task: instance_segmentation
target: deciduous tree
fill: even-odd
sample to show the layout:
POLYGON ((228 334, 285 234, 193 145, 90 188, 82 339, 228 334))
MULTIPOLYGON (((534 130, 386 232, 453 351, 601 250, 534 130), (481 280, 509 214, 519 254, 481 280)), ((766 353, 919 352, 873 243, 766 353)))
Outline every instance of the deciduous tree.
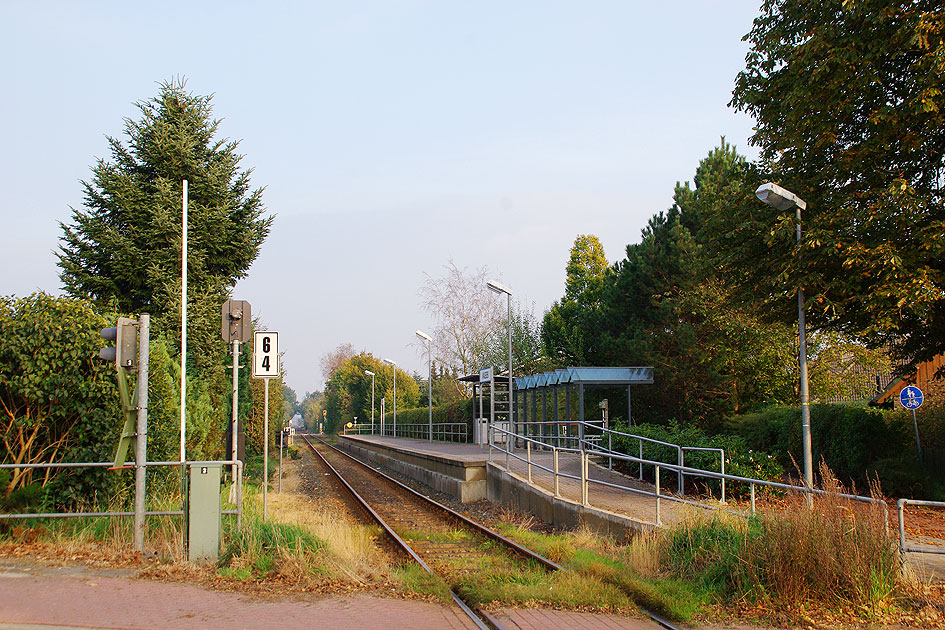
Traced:
POLYGON ((896 340, 903 355, 918 360, 945 350, 945 41, 945 9, 940 0, 889 1, 885 0, 767 0, 746 39, 751 45, 744 71, 738 75, 731 105, 754 116, 757 128, 752 140, 780 183, 805 199, 803 248, 797 254, 793 243, 794 211, 778 214, 761 205, 736 207, 712 228, 732 270, 740 272, 751 293, 790 319, 792 295, 802 286, 808 294, 809 319, 814 326, 871 335, 876 342, 896 340))

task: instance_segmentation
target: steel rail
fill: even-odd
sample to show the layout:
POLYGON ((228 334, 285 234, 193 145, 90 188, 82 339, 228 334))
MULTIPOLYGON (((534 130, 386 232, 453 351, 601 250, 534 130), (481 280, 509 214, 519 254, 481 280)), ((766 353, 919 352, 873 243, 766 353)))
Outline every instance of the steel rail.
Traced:
MULTIPOLYGON (((481 533, 511 548, 525 557, 536 561, 550 569, 560 571, 568 571, 568 569, 505 537, 491 529, 442 504, 428 497, 346 452, 316 437, 323 444, 328 447, 374 473, 383 477, 434 507, 447 513, 451 516, 472 527, 481 533)), ((638 605, 637 607, 653 621, 667 630, 682 630, 680 627, 638 605)), ((314 449, 306 437, 302 436, 311 449, 318 455, 352 493, 357 496, 356 492, 341 477, 320 453, 314 449)), ((485 611, 479 610, 478 614, 485 618, 488 622, 500 630, 503 626, 496 618, 485 611)), ((422 560, 418 560, 431 574, 432 572, 422 560)), ((455 600, 457 596, 451 591, 455 600)), ((460 602, 461 608, 466 606, 460 602)), ((374 510, 368 509, 372 514, 374 510)), ((413 554, 412 549, 409 553, 413 554)))
POLYGON ((452 517, 482 534, 507 546, 527 559, 536 561, 547 568, 558 571, 567 570, 554 562, 502 535, 488 527, 432 499, 379 470, 376 469, 348 453, 326 442, 318 440, 335 451, 407 491, 412 495, 439 510, 445 512, 452 517))
MULTIPOLYGON (((340 482, 365 511, 369 514, 395 543, 426 571, 431 575, 436 575, 432 569, 386 522, 348 482, 340 473, 311 443, 306 436, 302 436, 303 440, 340 482)), ((480 630, 508 630, 491 616, 481 615, 471 608, 450 587, 449 591, 452 598, 457 605, 480 630), (488 620, 488 625, 484 620, 488 620)), ((323 441, 318 440, 327 446, 331 446, 323 441)), ((378 471, 370 469, 377 473, 378 471)))

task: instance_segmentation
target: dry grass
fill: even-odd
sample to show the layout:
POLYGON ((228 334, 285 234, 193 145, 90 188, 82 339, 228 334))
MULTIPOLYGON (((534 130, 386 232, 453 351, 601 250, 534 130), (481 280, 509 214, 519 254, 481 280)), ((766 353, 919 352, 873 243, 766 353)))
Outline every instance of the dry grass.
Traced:
POLYGON ((376 542, 380 534, 379 528, 353 523, 343 516, 321 505, 315 500, 294 493, 270 494, 269 503, 271 518, 285 524, 293 525, 310 533, 326 545, 318 554, 317 565, 319 570, 333 577, 350 579, 362 583, 388 580, 390 573, 390 568, 387 557, 378 547, 376 542))
MULTIPOLYGON (((810 509, 802 496, 787 498, 783 510, 768 512, 748 521, 720 514, 691 519, 658 535, 657 543, 663 563, 670 575, 692 581, 711 593, 717 601, 786 612, 789 619, 803 622, 804 611, 814 608, 824 611, 853 610, 868 617, 888 608, 906 585, 901 572, 895 540, 887 529, 883 506, 859 502, 839 496, 844 490, 827 469, 821 469, 825 496, 816 497, 810 509)), ((651 565, 651 543, 641 543, 640 565, 651 565)))

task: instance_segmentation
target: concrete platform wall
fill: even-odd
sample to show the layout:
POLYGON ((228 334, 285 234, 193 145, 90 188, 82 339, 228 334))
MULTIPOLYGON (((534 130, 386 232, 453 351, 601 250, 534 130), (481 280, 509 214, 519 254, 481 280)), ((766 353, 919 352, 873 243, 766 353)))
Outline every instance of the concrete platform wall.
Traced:
POLYGON ((648 531, 654 528, 652 524, 636 521, 625 516, 590 506, 586 507, 577 502, 562 498, 555 498, 552 493, 542 488, 530 484, 525 480, 509 472, 490 461, 487 465, 487 496, 488 500, 533 514, 545 522, 558 527, 574 528, 583 524, 595 531, 612 536, 618 540, 623 540, 640 531, 648 531))
POLYGON ((379 444, 367 444, 363 442, 343 438, 338 440, 338 447, 362 459, 377 463, 417 481, 452 496, 463 503, 474 502, 486 498, 486 472, 483 464, 461 462, 431 455, 407 452, 395 449, 379 444))

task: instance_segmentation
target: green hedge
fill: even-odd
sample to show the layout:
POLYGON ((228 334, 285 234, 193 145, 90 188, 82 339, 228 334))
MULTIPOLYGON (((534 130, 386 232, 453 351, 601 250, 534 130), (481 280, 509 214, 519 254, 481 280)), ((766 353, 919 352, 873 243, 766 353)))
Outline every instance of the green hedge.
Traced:
MULTIPOLYGON (((941 484, 928 471, 920 466, 915 451, 911 415, 852 405, 820 404, 811 406, 811 426, 812 452, 816 470, 818 463, 823 461, 843 483, 855 486, 859 492, 866 491, 869 478, 879 477, 884 493, 894 496, 936 497, 942 494, 941 484)), ((800 409, 795 407, 773 407, 763 411, 736 417, 728 421, 727 426, 730 432, 743 438, 750 448, 773 454, 781 466, 799 477, 803 460, 801 444, 800 409)))
MULTIPOLYGON (((750 449, 745 440, 737 435, 709 435, 694 425, 681 425, 674 420, 668 425, 642 424, 629 427, 617 424, 615 430, 684 446, 712 448, 722 448, 725 452, 726 464, 725 473, 734 475, 774 481, 781 481, 784 471, 773 456, 750 449)), ((705 451, 686 451, 685 464, 689 467, 713 471, 720 471, 719 454, 705 451)), ((643 459, 676 463, 677 452, 674 448, 644 442, 643 459)), ((635 457, 639 455, 639 441, 633 438, 617 437, 614 441, 614 449, 635 457)), ((748 489, 727 484, 727 493, 738 494, 748 489)), ((700 485, 718 490, 719 482, 699 481, 700 485)), ((629 464, 630 471, 636 470, 635 464, 629 464)))
MULTIPOLYGON (((473 418, 473 402, 471 399, 458 401, 447 405, 433 407, 433 423, 462 422, 467 423, 467 430, 471 430, 473 418)), ((419 424, 427 424, 429 420, 429 407, 424 407, 410 409, 398 410, 397 415, 398 425, 419 424)))

